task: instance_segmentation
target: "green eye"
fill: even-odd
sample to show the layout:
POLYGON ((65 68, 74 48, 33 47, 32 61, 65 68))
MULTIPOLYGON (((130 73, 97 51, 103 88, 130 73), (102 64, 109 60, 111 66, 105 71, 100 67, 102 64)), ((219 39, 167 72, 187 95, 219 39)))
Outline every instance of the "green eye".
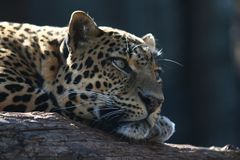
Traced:
POLYGON ((155 72, 157 82, 158 81, 162 80, 161 79, 162 71, 163 73, 162 69, 157 69, 155 72))
POLYGON ((132 70, 128 64, 128 63, 125 59, 119 58, 112 58, 112 65, 118 69, 119 70, 125 73, 126 74, 128 74, 132 72, 132 70))
POLYGON ((124 60, 120 59, 115 59, 112 61, 113 65, 114 65, 120 69, 124 69, 125 68, 125 64, 124 60))

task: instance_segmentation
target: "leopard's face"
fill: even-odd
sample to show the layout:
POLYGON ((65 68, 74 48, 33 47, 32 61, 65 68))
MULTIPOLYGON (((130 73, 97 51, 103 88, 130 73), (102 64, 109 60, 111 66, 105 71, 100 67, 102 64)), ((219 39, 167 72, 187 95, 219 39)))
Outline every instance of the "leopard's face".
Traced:
POLYGON ((155 42, 154 37, 150 34, 140 38, 124 31, 107 27, 97 27, 91 18, 81 12, 73 13, 70 23, 68 37, 62 45, 62 50, 67 49, 68 55, 66 58, 66 66, 62 68, 58 76, 65 89, 69 91, 67 95, 61 94, 57 99, 63 107, 68 103, 72 93, 76 94, 81 91, 80 99, 73 100, 80 105, 74 105, 74 109, 69 108, 73 114, 81 118, 93 120, 103 127, 107 130, 113 130, 117 133, 122 134, 130 138, 139 139, 145 139, 153 137, 160 133, 157 132, 161 108, 164 98, 162 91, 162 81, 160 75, 161 69, 155 59, 156 55, 155 42), (88 99, 87 105, 85 100, 88 99))

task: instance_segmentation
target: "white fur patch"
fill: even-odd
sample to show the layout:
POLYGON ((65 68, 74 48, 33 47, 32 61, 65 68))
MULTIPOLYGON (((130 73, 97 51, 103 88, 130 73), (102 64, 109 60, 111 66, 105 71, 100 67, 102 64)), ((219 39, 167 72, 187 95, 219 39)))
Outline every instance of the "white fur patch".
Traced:
POLYGON ((161 116, 158 121, 156 126, 158 130, 159 134, 158 139, 159 142, 164 142, 168 140, 173 134, 175 131, 175 122, 174 124, 171 120, 164 116, 161 116))
POLYGON ((145 139, 153 140, 159 142, 164 142, 168 140, 173 134, 175 131, 175 124, 165 116, 159 116, 159 118, 154 126, 152 127, 151 128, 149 124, 147 124, 147 121, 130 122, 123 125, 118 128, 117 128, 116 132, 119 134, 126 136, 126 137, 138 140, 145 139))
POLYGON ((147 124, 143 123, 133 122, 131 123, 129 123, 122 126, 117 129, 117 133, 126 136, 124 137, 132 138, 137 140, 146 139, 149 134, 150 129, 148 128, 147 124))

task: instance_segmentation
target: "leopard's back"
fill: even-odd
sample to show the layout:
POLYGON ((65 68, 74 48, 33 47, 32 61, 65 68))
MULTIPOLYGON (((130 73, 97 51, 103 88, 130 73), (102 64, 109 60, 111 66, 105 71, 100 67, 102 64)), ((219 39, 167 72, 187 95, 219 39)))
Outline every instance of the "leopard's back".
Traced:
POLYGON ((47 98, 49 83, 54 80, 60 64, 61 58, 59 54, 59 47, 65 35, 65 28, 44 26, 40 27, 35 25, 4 22, 0 22, 0 110, 12 111, 32 111, 38 108, 50 110, 50 103, 40 104, 40 107, 35 107, 42 95, 47 98), (38 92, 41 94, 33 94, 38 92))

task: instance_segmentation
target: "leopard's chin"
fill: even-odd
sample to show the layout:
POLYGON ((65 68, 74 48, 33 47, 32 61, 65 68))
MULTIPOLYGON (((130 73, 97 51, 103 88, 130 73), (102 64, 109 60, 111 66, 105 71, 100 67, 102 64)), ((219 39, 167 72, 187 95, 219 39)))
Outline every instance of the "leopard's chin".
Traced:
POLYGON ((175 131, 175 124, 166 117, 160 115, 155 124, 156 125, 151 126, 149 123, 147 119, 134 122, 126 122, 120 125, 119 126, 116 130, 116 133, 124 136, 127 138, 137 140, 143 140, 160 142, 164 142, 168 140, 173 134, 175 131))

